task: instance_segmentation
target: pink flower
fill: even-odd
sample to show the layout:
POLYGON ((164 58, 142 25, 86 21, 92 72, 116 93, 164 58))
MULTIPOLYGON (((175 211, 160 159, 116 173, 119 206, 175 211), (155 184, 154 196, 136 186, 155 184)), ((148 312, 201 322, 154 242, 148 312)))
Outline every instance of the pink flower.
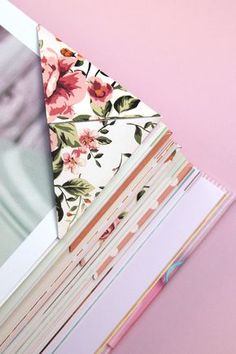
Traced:
POLYGON ((98 133, 95 131, 87 128, 85 129, 84 129, 79 138, 79 140, 82 146, 82 148, 87 148, 85 149, 93 150, 98 148, 98 143, 96 139, 98 138, 98 133))
POLYGON ((57 149, 58 145, 58 138, 56 133, 50 129, 49 128, 49 132, 50 136, 49 134, 50 141, 51 151, 55 151, 57 149))
POLYGON ((69 117, 74 114, 73 105, 82 101, 86 94, 87 88, 86 79, 81 71, 71 72, 69 71, 76 61, 76 58, 72 57, 64 58, 66 57, 59 57, 52 49, 48 49, 43 52, 41 61, 43 74, 43 80, 45 99, 46 107, 49 118, 48 119, 50 123, 55 119, 57 115, 62 115, 65 117, 69 117))
POLYGON ((81 152, 77 149, 78 150, 73 150, 71 154, 69 153, 68 152, 63 154, 63 156, 62 156, 65 168, 75 174, 78 172, 78 167, 80 166, 84 166, 85 164, 85 160, 81 158, 80 159, 81 152))
POLYGON ((102 105, 106 103, 111 98, 113 89, 111 85, 107 83, 105 83, 100 79, 96 77, 91 77, 89 80, 88 91, 93 102, 94 102, 99 105, 102 105))

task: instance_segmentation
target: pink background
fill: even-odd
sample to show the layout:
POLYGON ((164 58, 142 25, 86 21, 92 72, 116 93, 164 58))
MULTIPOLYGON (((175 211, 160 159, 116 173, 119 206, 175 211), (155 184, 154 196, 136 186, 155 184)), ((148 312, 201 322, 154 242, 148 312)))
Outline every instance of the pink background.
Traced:
MULTIPOLYGON (((196 165, 236 193, 236 49, 236 0, 120 0, 116 2, 108 0, 42 0, 38 1, 14 0, 14 3, 37 21, 87 57, 106 72, 125 85, 132 92, 163 115, 163 119, 175 133, 176 139, 184 148, 185 153, 196 165)), ((236 353, 235 329, 236 325, 236 285, 235 281, 236 263, 235 251, 236 247, 236 205, 234 205, 212 232, 210 237, 202 245, 163 291, 120 344, 114 352, 122 354, 134 353, 183 354, 232 354, 236 353)), ((66 354, 77 353, 76 343, 72 343, 66 354)))

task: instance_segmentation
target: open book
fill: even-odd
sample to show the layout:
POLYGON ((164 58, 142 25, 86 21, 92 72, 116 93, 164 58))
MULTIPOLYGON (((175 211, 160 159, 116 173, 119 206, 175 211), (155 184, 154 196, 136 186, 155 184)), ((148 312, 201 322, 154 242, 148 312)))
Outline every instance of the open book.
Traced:
POLYGON ((7 55, 0 64, 1 75, 8 75, 2 90, 4 98, 0 104, 1 114, 5 115, 0 132, 0 159, 4 168, 0 172, 0 221, 1 229, 0 280, 5 286, 0 289, 0 351, 6 353, 16 353, 58 352, 74 334, 78 337, 81 348, 80 353, 108 352, 124 326, 147 296, 156 287, 162 288, 233 200, 232 194, 206 176, 185 157, 172 132, 165 124, 159 114, 71 47, 26 16, 7 1, 2 1, 0 7, 0 44, 7 55), (12 108, 12 124, 5 123, 12 108), (15 64, 15 50, 19 59, 15 64), (17 111, 19 116, 18 122, 15 117, 17 111), (10 165, 6 163, 10 160, 15 162, 10 165), (17 29, 14 24, 17 17, 17 29), (9 65, 12 70, 5 70, 9 65))

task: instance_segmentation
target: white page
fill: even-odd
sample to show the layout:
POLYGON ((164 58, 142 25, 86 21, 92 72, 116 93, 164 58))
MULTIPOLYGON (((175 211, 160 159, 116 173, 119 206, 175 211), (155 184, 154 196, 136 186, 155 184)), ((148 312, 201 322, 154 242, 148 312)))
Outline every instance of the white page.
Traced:
POLYGON ((54 208, 54 198, 52 186, 51 165, 51 157, 47 129, 46 117, 44 113, 44 103, 40 85, 41 81, 41 69, 38 54, 38 47, 36 23, 7 1, 0 0, 0 12, 1 46, 9 49, 1 51, 6 54, 1 56, 0 66, 3 77, 0 87, 1 91, 1 116, 8 116, 8 125, 1 121, 0 132, 0 156, 2 168, 0 175, 0 223, 1 227, 0 276, 0 283, 5 285, 0 289, 0 307, 26 278, 41 260, 42 258, 56 242, 57 236, 56 214, 54 208), (28 64, 31 69, 24 72, 28 64), (14 113, 18 113, 16 119, 14 113), (38 164, 33 163, 36 159, 38 164), (20 74, 22 69, 24 74, 20 74))
POLYGON ((51 353, 55 350, 56 353, 63 353, 70 348, 70 354, 87 354, 94 353, 105 339, 143 293, 165 267, 207 215, 211 211, 224 195, 224 191, 203 177, 200 177, 179 202, 177 207, 173 209, 157 229, 153 232, 155 228, 155 218, 143 233, 151 233, 151 237, 147 241, 138 251, 125 269, 116 278, 102 295, 91 308, 78 324, 76 324, 76 314, 73 320, 73 328, 69 323, 67 326, 67 331, 64 331, 64 339, 58 342, 57 338, 47 348, 46 353, 51 353))

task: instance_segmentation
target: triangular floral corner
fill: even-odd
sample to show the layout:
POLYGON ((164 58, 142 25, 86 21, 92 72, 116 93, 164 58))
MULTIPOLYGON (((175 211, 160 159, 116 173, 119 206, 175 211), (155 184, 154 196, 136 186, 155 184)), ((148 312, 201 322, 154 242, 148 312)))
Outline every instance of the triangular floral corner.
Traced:
POLYGON ((56 197, 59 237, 63 237, 91 203, 134 152, 151 130, 155 127, 159 120, 159 115, 140 100, 122 87, 122 86, 45 29, 39 26, 38 31, 46 112, 50 135, 51 148, 53 161, 54 187, 56 197))

